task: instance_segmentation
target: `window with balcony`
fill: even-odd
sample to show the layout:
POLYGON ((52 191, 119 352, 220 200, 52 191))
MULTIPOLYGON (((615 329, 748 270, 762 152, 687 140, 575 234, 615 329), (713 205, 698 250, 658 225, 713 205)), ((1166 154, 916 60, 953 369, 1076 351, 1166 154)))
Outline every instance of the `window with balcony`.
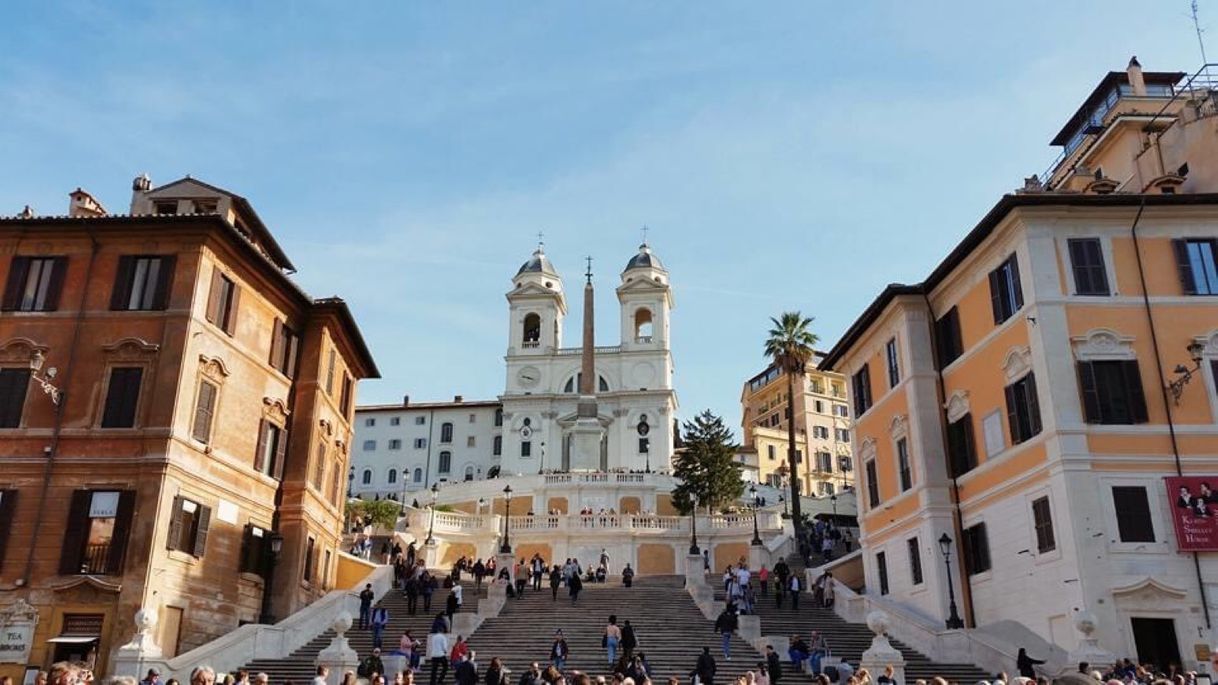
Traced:
POLYGON ((990 292, 994 323, 1001 324, 1013 316, 1023 305, 1023 299, 1018 264, 1016 255, 1012 254, 994 270, 989 275, 990 292))
POLYGON ((119 258, 111 300, 111 310, 162 310, 166 309, 176 261, 175 257, 171 255, 158 256, 132 255, 125 255, 119 258))
POLYGON ((1179 275, 1183 293, 1187 295, 1218 295, 1218 241, 1211 239, 1186 239, 1172 241, 1176 256, 1179 275))
POLYGON ((59 574, 64 575, 121 575, 125 549, 130 532, 135 500, 135 490, 110 491, 106 490, 75 490, 71 498, 61 552, 59 574))
POLYGON ((175 496, 171 513, 167 542, 168 549, 185 552, 196 558, 203 558, 211 520, 211 508, 181 496, 175 496))
POLYGON ((40 257, 18 256, 12 258, 0 310, 29 312, 48 311, 57 311, 67 265, 67 257, 40 257))

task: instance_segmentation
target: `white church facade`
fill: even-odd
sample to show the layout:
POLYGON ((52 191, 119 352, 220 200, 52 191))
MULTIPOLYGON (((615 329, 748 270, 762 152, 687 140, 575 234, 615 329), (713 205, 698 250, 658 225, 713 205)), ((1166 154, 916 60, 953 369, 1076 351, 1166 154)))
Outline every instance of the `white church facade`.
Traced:
POLYGON ((358 407, 350 492, 352 496, 414 500, 412 492, 429 488, 432 484, 482 480, 497 475, 581 472, 664 472, 669 470, 675 441, 673 418, 677 407, 670 342, 670 317, 673 301, 668 272, 645 242, 623 268, 616 289, 620 338, 617 345, 595 345, 592 276, 585 273, 581 345, 563 347, 563 326, 569 308, 562 278, 540 246, 519 269, 506 296, 509 312, 504 392, 495 400, 412 403, 358 407))

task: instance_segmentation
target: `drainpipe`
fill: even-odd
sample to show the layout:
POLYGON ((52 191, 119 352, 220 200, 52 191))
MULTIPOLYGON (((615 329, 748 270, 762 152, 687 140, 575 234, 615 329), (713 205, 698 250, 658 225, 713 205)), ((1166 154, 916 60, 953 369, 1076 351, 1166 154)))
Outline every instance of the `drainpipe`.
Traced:
POLYGON ((430 468, 433 445, 434 425, 434 409, 428 411, 428 427, 427 450, 425 465, 424 489, 429 488, 431 484, 430 477, 430 468))
MULTIPOLYGON (((958 479, 954 474, 951 478, 951 493, 953 512, 954 543, 956 554, 957 574, 960 580, 962 598, 967 629, 976 627, 975 611, 971 590, 971 583, 965 569, 963 537, 963 520, 958 479)), ((939 416, 940 436, 945 449, 946 465, 951 474, 947 426, 945 386, 942 369, 939 363, 939 344, 935 323, 936 319, 927 293, 924 289, 922 294, 930 321, 929 328, 932 355, 936 370, 937 412, 939 416)))
MULTIPOLYGON (((1148 323, 1159 382, 1160 394, 1164 405, 1176 473, 1178 477, 1183 475, 1181 460, 1172 410, 1172 402, 1168 398, 1167 383, 1151 305, 1148 292, 1137 229, 1145 208, 1146 194, 1142 193, 1137 212, 1130 227, 1130 232, 1134 248, 1144 309, 1148 323)), ((1211 618, 1206 596, 1206 592, 1200 568, 1198 552, 1194 551, 1192 555, 1195 575, 1199 589, 1206 628, 1211 629, 1211 618)))
MULTIPOLYGON (((85 314, 91 274, 100 245, 92 231, 88 233, 91 246, 91 252, 87 263, 83 287, 74 321, 72 335, 68 349, 68 356, 62 377, 62 391, 59 404, 55 405, 53 428, 50 445, 47 447, 39 496, 38 512, 46 511, 46 502, 52 475, 54 461, 57 456, 65 409, 77 352, 77 345, 85 314)), ((24 571, 17 584, 29 587, 36 544, 40 537, 40 531, 44 516, 35 516, 24 571)))

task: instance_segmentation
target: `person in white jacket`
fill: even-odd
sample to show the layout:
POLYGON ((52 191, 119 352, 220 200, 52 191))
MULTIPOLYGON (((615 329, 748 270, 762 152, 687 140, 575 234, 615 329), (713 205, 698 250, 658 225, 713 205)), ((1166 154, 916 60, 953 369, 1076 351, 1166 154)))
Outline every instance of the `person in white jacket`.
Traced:
POLYGON ((436 631, 429 634, 427 644, 427 654, 431 664, 430 677, 430 685, 439 685, 447 675, 448 668, 449 644, 447 635, 443 632, 436 631), (439 673, 437 678, 437 670, 439 673))

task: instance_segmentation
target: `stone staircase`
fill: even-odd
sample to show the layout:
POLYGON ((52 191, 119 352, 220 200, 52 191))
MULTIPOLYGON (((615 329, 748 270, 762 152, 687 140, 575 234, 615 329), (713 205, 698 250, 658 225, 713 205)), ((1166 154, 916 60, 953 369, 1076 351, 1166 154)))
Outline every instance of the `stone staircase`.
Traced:
MULTIPOLYGON (((376 606, 388 608, 390 615, 390 621, 383 635, 383 655, 397 648, 400 637, 405 630, 410 630, 413 637, 425 645, 428 632, 435 615, 443 610, 450 591, 441 587, 434 592, 430 612, 423 612, 422 597, 419 601, 417 614, 412 616, 407 613, 407 601, 402 590, 390 590, 376 606)), ((243 666, 252 675, 261 672, 268 673, 272 685, 282 685, 289 682, 301 685, 309 684, 316 672, 316 658, 319 652, 329 646, 336 633, 332 630, 327 630, 310 641, 285 659, 255 660, 243 666)), ((358 617, 353 617, 356 621, 351 630, 346 633, 350 645, 361 659, 372 652, 372 631, 358 629, 358 617)), ((463 581, 463 612, 476 611, 478 597, 471 582, 463 581)), ((392 683, 392 675, 386 679, 392 683)))
MULTIPOLYGON (((752 582, 759 597, 755 612, 760 618, 762 636, 784 636, 781 640, 775 637, 773 646, 785 659, 788 646, 786 638, 797 634, 807 641, 812 631, 817 630, 825 637, 833 657, 842 659, 857 668, 863 652, 870 647, 874 635, 866 625, 848 622, 829 609, 813 606, 812 592, 802 592, 799 610, 793 610, 788 595, 781 609, 777 607, 772 579, 769 596, 760 597, 759 585, 754 574, 752 582)), ((890 637, 890 644, 901 652, 906 662, 906 682, 940 676, 951 682, 970 683, 989 679, 993 675, 970 664, 934 663, 924 655, 890 637)), ((716 600, 723 601, 725 596, 721 573, 707 578, 714 588, 716 600)), ((786 562, 802 574, 803 564, 796 554, 786 562)), ((873 680, 880 674, 872 673, 873 680)))

